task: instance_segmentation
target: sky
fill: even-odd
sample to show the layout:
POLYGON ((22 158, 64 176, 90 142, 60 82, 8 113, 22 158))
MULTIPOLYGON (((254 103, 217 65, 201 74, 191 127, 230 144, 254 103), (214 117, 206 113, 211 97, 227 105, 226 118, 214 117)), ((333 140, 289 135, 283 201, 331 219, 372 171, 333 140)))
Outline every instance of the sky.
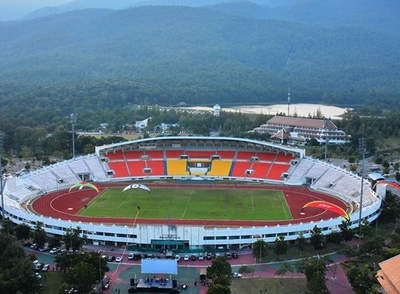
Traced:
POLYGON ((50 6, 56 6, 67 3, 73 0, 0 0, 0 21, 4 21, 13 20, 24 17, 24 16, 33 11, 40 8, 50 6))

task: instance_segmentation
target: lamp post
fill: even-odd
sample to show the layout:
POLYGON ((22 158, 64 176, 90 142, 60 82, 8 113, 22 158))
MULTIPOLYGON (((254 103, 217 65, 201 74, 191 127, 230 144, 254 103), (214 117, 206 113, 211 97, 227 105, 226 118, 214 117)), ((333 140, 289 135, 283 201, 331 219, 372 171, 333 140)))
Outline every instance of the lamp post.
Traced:
POLYGON ((361 185, 360 198, 359 217, 358 225, 359 227, 359 232, 361 236, 361 226, 362 214, 363 196, 363 190, 364 172, 364 165, 366 149, 366 142, 364 137, 363 137, 359 139, 359 145, 360 151, 362 155, 361 177, 361 185))
POLYGON ((72 127, 72 150, 73 158, 75 158, 75 136, 74 125, 76 124, 77 120, 77 115, 76 113, 72 113, 71 115, 70 113, 70 120, 72 127))

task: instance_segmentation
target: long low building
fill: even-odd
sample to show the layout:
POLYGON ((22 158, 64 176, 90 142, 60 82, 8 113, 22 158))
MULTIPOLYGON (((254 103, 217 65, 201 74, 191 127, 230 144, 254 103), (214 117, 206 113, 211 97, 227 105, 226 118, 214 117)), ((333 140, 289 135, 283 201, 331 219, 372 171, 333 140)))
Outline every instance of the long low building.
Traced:
POLYGON ((339 129, 330 119, 318 119, 283 116, 274 116, 264 124, 258 127, 254 128, 253 132, 266 133, 272 136, 271 138, 278 140, 283 144, 303 144, 309 140, 314 139, 321 143, 328 142, 332 144, 341 144, 349 142, 350 138, 344 131, 339 129))
POLYGON ((347 204, 346 209, 351 219, 350 226, 355 227, 359 224, 359 211, 362 210, 362 218, 372 222, 379 216, 382 200, 366 181, 361 194, 360 188, 361 178, 345 170, 317 160, 307 157, 303 149, 245 139, 224 137, 161 137, 144 139, 96 147, 95 154, 79 157, 48 166, 17 177, 8 178, 3 192, 5 217, 17 224, 25 223, 32 226, 41 221, 46 232, 55 235, 63 235, 68 228, 79 228, 93 244, 121 245, 126 243, 161 248, 203 249, 208 248, 239 248, 253 243, 261 238, 268 242, 274 242, 278 236, 285 236, 285 240, 296 240, 300 234, 309 237, 314 226, 320 227, 324 235, 338 230, 343 218, 339 217, 309 221, 277 222, 258 225, 250 225, 238 222, 220 225, 216 222, 187 224, 183 222, 158 222, 142 220, 134 224, 110 223, 106 218, 95 222, 77 218, 72 212, 61 217, 56 217, 35 213, 32 209, 32 203, 53 194, 57 197, 66 196, 64 191, 79 181, 89 181, 104 186, 111 186, 125 181, 136 182, 150 181, 165 182, 178 180, 219 183, 245 183, 275 185, 287 190, 297 186, 328 195, 347 204))

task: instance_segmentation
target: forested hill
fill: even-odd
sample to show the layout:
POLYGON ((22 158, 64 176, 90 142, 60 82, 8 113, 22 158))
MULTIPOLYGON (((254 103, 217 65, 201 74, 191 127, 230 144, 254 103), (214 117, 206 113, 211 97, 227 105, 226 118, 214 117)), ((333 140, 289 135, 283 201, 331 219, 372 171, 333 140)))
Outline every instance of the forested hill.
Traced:
POLYGON ((397 101, 400 88, 400 36, 389 30, 379 30, 366 26, 325 26, 279 20, 240 16, 213 8, 194 8, 179 6, 145 6, 122 10, 96 9, 81 10, 21 21, 0 22, 0 93, 3 106, 10 106, 10 110, 21 105, 44 109, 50 104, 60 108, 60 113, 83 107, 101 108, 112 101, 112 106, 122 106, 128 103, 176 104, 181 101, 191 104, 262 103, 285 102, 286 92, 290 86, 294 102, 322 102, 351 105, 380 100, 397 101))

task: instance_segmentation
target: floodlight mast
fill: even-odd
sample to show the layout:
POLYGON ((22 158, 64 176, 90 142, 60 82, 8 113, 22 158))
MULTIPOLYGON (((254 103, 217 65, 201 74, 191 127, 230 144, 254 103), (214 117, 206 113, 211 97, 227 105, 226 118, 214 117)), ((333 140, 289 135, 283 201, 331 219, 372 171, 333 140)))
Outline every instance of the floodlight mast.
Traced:
POLYGON ((70 116, 70 120, 72 127, 72 157, 75 158, 75 134, 74 125, 76 124, 77 120, 77 113, 72 113, 70 116))
POLYGON ((359 145, 360 151, 362 155, 361 175, 361 185, 360 198, 359 217, 358 223, 360 236, 361 234, 361 230, 362 214, 363 196, 364 188, 363 190, 364 174, 364 166, 366 150, 366 142, 364 137, 363 137, 359 139, 359 145))
POLYGON ((4 206, 3 189, 3 181, 2 166, 1 162, 2 156, 3 138, 4 138, 3 133, 0 132, 0 186, 1 204, 2 220, 3 226, 4 224, 5 215, 4 210, 4 206))

